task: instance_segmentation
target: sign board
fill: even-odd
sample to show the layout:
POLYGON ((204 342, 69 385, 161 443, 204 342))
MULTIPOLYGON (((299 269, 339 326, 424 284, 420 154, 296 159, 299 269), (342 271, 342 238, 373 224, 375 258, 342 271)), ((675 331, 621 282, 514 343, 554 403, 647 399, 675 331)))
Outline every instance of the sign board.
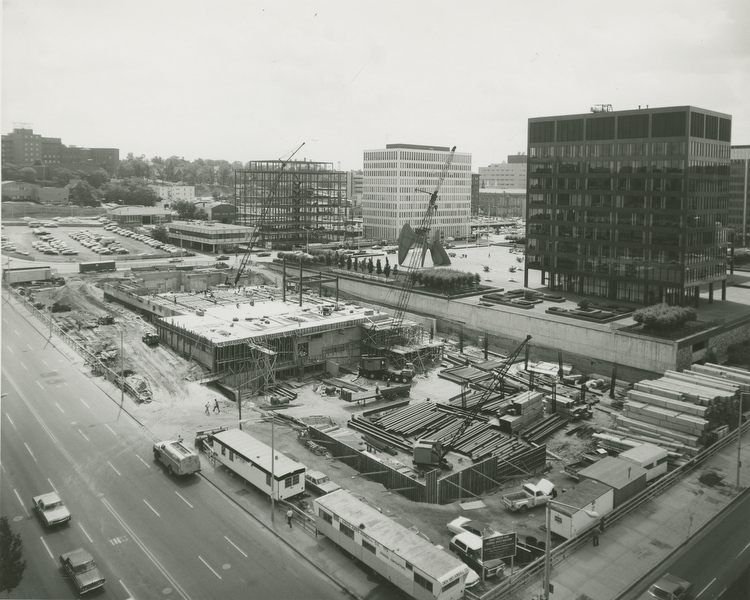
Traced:
POLYGON ((510 533, 508 534, 499 534, 493 537, 483 538, 483 551, 482 560, 485 562, 495 559, 499 559, 516 556, 516 533, 510 533))

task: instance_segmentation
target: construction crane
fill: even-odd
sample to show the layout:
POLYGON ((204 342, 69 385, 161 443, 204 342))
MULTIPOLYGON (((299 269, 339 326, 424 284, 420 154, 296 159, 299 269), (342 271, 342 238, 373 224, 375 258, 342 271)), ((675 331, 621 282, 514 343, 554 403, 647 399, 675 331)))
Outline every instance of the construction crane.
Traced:
POLYGON ((492 379, 489 384, 485 387, 484 392, 472 408, 470 413, 465 418, 458 429, 449 440, 444 444, 436 440, 418 440, 414 447, 413 454, 413 460, 415 464, 437 467, 444 466, 451 468, 445 459, 446 454, 463 435, 479 413, 484 405, 490 400, 498 389, 502 389, 505 377, 509 369, 513 365, 526 344, 532 339, 529 334, 500 367, 494 370, 492 379))
POLYGON ((279 171, 274 180, 269 190, 269 193, 261 208, 261 214, 254 224, 247 245, 247 251, 243 256, 237 271, 234 283, 236 287, 249 262, 252 249, 257 239, 259 231, 264 224, 268 208, 275 197, 284 169, 298 151, 304 146, 304 141, 300 146, 295 149, 285 160, 280 158, 281 164, 279 171))
MULTIPOLYGON (((427 243, 434 216, 439 208, 437 203, 439 191, 447 175, 455 153, 456 147, 454 146, 447 157, 432 192, 419 189, 414 191, 429 194, 428 206, 419 225, 414 231, 407 222, 404 226, 399 237, 398 264, 403 264, 411 248, 415 249, 411 256, 402 284, 398 292, 391 330, 395 333, 390 338, 389 350, 393 344, 394 337, 400 335, 405 312, 414 284, 414 280, 411 274, 419 267, 424 265, 427 243)), ((440 245, 440 251, 445 254, 444 249, 440 245)))

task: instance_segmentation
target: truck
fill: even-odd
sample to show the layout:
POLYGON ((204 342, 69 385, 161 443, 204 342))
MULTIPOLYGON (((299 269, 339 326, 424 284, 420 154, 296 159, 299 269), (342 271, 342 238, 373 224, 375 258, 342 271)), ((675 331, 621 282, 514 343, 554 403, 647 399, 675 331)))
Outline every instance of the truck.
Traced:
POLYGON ((387 358, 379 356, 363 356, 360 361, 359 376, 371 379, 381 379, 385 381, 393 381, 405 383, 410 382, 413 378, 415 374, 414 365, 409 362, 405 363, 405 367, 402 369, 389 368, 387 358))
POLYGON ((116 261, 94 261, 92 262, 85 262, 79 263, 79 273, 96 272, 116 271, 116 261))
POLYGON ((524 514, 531 507, 546 505, 548 501, 556 497, 557 493, 554 488, 554 484, 545 479, 541 479, 537 484, 528 483, 524 484, 521 491, 505 495, 502 498, 504 505, 512 511, 519 511, 524 514))
POLYGON ((149 346, 157 346, 159 343, 159 335, 156 333, 151 332, 145 333, 142 337, 142 341, 149 346))
POLYGON ((185 446, 181 439, 174 441, 164 441, 158 442, 153 445, 154 458, 165 465, 169 474, 179 476, 192 474, 201 471, 200 460, 198 454, 185 446))
POLYGON ((578 472, 608 455, 607 450, 599 448, 591 452, 583 453, 578 461, 566 464, 563 469, 568 476, 576 480, 579 480, 578 472))
POLYGON ((368 400, 389 400, 398 397, 405 397, 410 395, 411 388, 411 384, 406 383, 399 385, 382 387, 376 386, 375 390, 370 390, 362 392, 357 392, 344 388, 341 389, 341 398, 347 402, 364 403, 368 400))
POLYGON ((500 558, 485 560, 484 553, 484 538, 476 535, 470 532, 464 532, 454 536, 450 542, 449 549, 455 554, 467 565, 476 572, 484 579, 492 577, 503 573, 505 565, 503 560, 500 558))
POLYGON ((3 270, 3 277, 7 284, 25 283, 35 281, 46 281, 52 279, 52 271, 50 266, 36 266, 32 267, 27 267, 7 269, 3 270))

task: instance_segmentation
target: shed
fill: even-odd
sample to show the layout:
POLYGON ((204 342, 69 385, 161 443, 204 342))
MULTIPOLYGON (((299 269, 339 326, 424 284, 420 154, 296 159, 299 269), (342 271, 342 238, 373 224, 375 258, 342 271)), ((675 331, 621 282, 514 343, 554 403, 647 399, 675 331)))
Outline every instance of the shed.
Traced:
POLYGON ((578 473, 581 480, 590 479, 610 486, 614 491, 614 507, 619 506, 645 489, 646 483, 647 471, 638 465, 615 457, 606 457, 583 469, 578 473))
POLYGON ((619 454, 618 458, 621 460, 626 460, 646 469, 647 473, 646 478, 648 482, 667 472, 668 451, 654 444, 644 443, 640 445, 619 454))
POLYGON ((558 497, 557 500, 571 506, 564 506, 554 501, 550 502, 550 531, 566 539, 574 537, 596 525, 600 522, 601 518, 612 511, 614 507, 614 493, 611 487, 602 483, 588 479, 558 497), (590 516, 585 511, 595 512, 599 514, 599 518, 590 516))

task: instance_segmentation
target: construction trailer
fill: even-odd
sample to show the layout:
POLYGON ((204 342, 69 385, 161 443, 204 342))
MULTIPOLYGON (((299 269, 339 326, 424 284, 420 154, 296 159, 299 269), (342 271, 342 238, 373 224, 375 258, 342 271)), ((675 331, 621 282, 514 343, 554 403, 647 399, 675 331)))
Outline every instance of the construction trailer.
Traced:
POLYGON ((666 474, 668 465, 668 451, 654 444, 645 443, 617 455, 619 459, 633 463, 645 469, 647 483, 662 475, 666 474))
POLYGON ((209 434, 204 441, 216 460, 262 492, 275 499, 287 499, 304 493, 306 466, 291 459, 277 450, 272 454, 271 448, 243 431, 236 429, 232 429, 209 434))
POLYGON ((608 486, 613 489, 615 507, 619 506, 640 493, 646 488, 646 481, 647 471, 638 465, 615 457, 606 457, 579 471, 578 474, 582 482, 587 479, 593 480, 608 486))
POLYGON ((468 566, 444 550, 430 543, 370 505, 361 501, 345 490, 338 490, 314 500, 316 526, 317 530, 354 557, 417 600, 458 600, 464 597, 466 579, 470 571, 468 566))
POLYGON ((560 496, 559 500, 566 505, 551 502, 549 506, 550 516, 550 531, 566 539, 570 539, 593 527, 598 526, 602 517, 614 510, 614 489, 604 484, 591 480, 586 480, 560 496), (586 513, 597 513, 598 517, 586 513))
POLYGON ((4 281, 9 284, 26 283, 34 281, 48 281, 52 279, 52 270, 50 266, 36 266, 32 267, 28 267, 4 269, 3 274, 4 281))

